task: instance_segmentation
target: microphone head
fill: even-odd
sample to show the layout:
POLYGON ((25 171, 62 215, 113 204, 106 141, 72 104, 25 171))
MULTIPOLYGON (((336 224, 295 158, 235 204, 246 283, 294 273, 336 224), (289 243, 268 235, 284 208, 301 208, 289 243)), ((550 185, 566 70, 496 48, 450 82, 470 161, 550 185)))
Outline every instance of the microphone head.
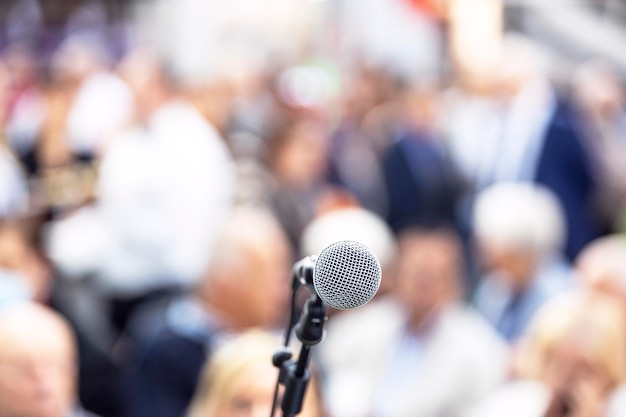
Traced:
POLYGON ((380 286, 382 273, 380 263, 374 254, 363 244, 353 241, 338 241, 325 248, 318 256, 315 261, 315 266, 313 274, 313 285, 320 299, 333 308, 346 310, 359 307, 370 301, 377 292, 380 286))

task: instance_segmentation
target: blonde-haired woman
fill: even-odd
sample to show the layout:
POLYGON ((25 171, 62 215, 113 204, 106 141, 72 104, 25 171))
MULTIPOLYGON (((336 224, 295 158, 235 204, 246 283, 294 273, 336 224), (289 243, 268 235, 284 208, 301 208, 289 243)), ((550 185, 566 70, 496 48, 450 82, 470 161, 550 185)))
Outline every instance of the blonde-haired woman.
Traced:
POLYGON ((515 365, 516 381, 507 384, 495 393, 486 403, 470 414, 473 417, 487 417, 505 415, 509 417, 621 417, 626 415, 626 409, 615 410, 610 407, 613 396, 626 380, 626 325, 619 305, 607 297, 580 292, 574 292, 553 299, 537 313, 520 344, 515 365))
MULTIPOLYGON (((272 365, 272 356, 280 344, 280 340, 270 334, 255 329, 244 333, 226 342, 215 351, 203 370, 198 388, 190 406, 186 417, 268 417, 271 411, 275 385, 279 370, 272 365)), ((302 411, 298 416, 305 417, 322 417, 318 393, 314 383, 310 383, 305 398, 302 411)), ((280 403, 276 407, 280 416, 280 403)))

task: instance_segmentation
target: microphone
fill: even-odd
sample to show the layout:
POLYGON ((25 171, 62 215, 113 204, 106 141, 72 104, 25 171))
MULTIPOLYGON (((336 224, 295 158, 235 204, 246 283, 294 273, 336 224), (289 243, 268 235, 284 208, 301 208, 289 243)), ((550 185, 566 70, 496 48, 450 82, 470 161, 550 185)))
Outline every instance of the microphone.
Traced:
POLYGON ((312 287, 320 299, 333 308, 344 310, 360 307, 370 301, 377 292, 380 286, 382 274, 380 264, 376 256, 364 245, 355 241, 344 240, 334 243, 323 249, 319 255, 306 257, 294 264, 294 286, 305 285, 312 287))
POLYGON ((378 291, 382 276, 380 264, 375 255, 364 244, 347 240, 334 243, 323 249, 319 255, 306 257, 295 263, 293 269, 293 284, 292 315, 287 330, 284 347, 275 353, 272 362, 281 370, 274 395, 275 405, 278 392, 278 385, 283 384, 285 389, 281 405, 284 417, 295 417, 301 410, 303 400, 311 374, 307 369, 311 347, 322 341, 324 332, 323 326, 326 319, 326 306, 344 310, 359 307, 370 301, 378 291), (306 303, 296 327, 296 334, 302 343, 301 351, 297 361, 291 359, 291 353, 288 347, 289 335, 293 327, 295 293, 302 284, 311 288, 316 293, 306 303))

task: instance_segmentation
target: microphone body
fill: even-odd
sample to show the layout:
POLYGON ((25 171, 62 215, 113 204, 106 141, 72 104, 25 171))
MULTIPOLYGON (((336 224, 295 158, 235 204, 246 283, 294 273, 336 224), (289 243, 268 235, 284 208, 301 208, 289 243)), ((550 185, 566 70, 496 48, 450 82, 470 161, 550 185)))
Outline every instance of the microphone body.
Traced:
POLYGON ((377 258, 366 246, 354 241, 339 241, 327 247, 317 256, 307 256, 294 264, 294 290, 303 285, 311 287, 324 302, 333 308, 346 310, 359 307, 370 301, 377 292, 380 286, 382 275, 380 264, 377 258))

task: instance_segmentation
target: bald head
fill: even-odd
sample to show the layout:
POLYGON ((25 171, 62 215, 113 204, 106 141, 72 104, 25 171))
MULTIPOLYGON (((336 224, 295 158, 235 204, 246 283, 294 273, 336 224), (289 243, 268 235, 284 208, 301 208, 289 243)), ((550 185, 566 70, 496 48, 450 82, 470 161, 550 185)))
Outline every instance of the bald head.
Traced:
POLYGON ((626 236, 618 235, 614 235, 601 238, 596 240, 587 246, 579 256, 577 260, 577 268, 585 284, 592 288, 602 290, 620 298, 626 303, 626 236))
POLYGON ((288 252, 286 237, 283 230, 274 215, 268 210, 257 207, 242 207, 234 210, 218 235, 205 278, 210 281, 215 281, 226 275, 230 275, 238 268, 250 260, 250 256, 267 249, 267 246, 273 246, 284 252, 288 252))
POLYGON ((75 403, 75 381, 76 377, 75 360, 75 344, 71 330, 68 325, 58 314, 47 308, 33 303, 19 303, 0 309, 0 385, 0 409, 3 417, 65 417, 69 412, 75 403))
POLYGON ((212 258, 200 289, 200 295, 209 303, 211 308, 222 313, 225 319, 238 328, 274 325, 281 319, 289 287, 288 280, 291 256, 286 236, 275 217, 269 211, 255 207, 237 209, 232 214, 216 243, 212 258))

